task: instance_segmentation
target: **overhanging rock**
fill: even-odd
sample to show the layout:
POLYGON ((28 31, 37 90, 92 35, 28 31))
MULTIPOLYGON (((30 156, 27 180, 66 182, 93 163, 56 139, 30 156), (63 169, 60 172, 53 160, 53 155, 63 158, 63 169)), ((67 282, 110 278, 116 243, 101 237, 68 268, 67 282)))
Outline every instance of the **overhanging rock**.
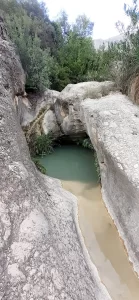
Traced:
POLYGON ((81 103, 80 116, 82 121, 85 125, 86 129, 97 152, 99 162, 101 171, 102 185, 102 196, 108 210, 113 219, 124 242, 131 262, 133 263, 134 269, 139 275, 139 107, 130 102, 128 98, 121 94, 118 93, 101 98, 100 100, 94 100, 88 99, 81 103))

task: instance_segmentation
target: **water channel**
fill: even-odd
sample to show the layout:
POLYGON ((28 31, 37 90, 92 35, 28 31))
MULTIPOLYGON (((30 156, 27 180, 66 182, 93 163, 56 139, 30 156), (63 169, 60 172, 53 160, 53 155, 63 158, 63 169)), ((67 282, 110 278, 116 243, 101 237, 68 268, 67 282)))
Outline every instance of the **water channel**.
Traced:
POLYGON ((81 229, 85 244, 88 250, 91 259, 96 266, 98 270, 101 280, 106 287, 113 300, 139 300, 139 280, 134 272, 130 263, 129 263, 127 255, 122 242, 119 236, 116 228, 103 203, 101 195, 101 189, 98 180, 93 153, 91 151, 80 146, 72 145, 62 145, 61 147, 57 147, 53 153, 39 158, 41 162, 47 169, 47 175, 52 177, 59 178, 62 182, 63 187, 78 197, 78 211, 79 225, 81 229))

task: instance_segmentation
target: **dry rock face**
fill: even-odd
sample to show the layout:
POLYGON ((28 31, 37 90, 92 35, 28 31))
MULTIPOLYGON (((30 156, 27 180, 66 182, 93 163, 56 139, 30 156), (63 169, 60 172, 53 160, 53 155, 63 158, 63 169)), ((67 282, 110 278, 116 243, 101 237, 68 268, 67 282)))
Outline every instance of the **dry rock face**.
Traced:
POLYGON ((18 58, 16 57, 13 49, 9 43, 0 38, 0 143, 0 299, 5 300, 78 300, 100 300, 111 299, 100 280, 95 268, 91 263, 83 243, 77 220, 77 209, 76 198, 69 193, 63 190, 59 181, 52 179, 40 174, 36 169, 30 158, 24 135, 20 127, 14 102, 17 101, 17 97, 24 94, 24 74, 18 58))
POLYGON ((117 93, 113 95, 107 96, 99 100, 92 101, 91 99, 85 100, 81 105, 80 118, 85 125, 86 129, 97 152, 98 157, 101 170, 102 180, 102 196, 108 210, 113 219, 124 242, 129 255, 129 259, 133 264, 135 271, 139 274, 139 150, 139 108, 135 105, 125 96, 117 93))

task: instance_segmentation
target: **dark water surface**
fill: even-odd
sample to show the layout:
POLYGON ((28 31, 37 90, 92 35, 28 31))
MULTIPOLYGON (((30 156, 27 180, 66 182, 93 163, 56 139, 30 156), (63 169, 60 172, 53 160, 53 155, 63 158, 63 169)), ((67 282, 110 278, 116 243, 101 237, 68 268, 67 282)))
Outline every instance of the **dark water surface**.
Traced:
POLYGON ((73 181, 88 182, 97 183, 98 179, 96 171, 94 164, 94 158, 91 151, 80 146, 72 145, 63 145, 63 146, 55 148, 55 151, 51 154, 44 157, 40 158, 41 163, 46 167, 47 173, 49 176, 61 179, 62 180, 73 181))

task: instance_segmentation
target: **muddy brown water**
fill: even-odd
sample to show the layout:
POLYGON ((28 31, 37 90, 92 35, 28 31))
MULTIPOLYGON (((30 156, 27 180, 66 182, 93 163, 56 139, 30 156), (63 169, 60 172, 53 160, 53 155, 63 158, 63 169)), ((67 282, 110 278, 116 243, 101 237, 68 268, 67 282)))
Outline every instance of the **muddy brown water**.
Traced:
POLYGON ((120 238, 117 230, 102 200, 101 193, 101 189, 98 180, 94 162, 94 158, 91 151, 78 146, 71 145, 73 146, 66 145, 55 149, 55 151, 50 155, 40 158, 40 160, 47 170, 47 174, 50 176, 61 179, 63 187, 75 195, 78 200, 78 215, 80 228, 89 254, 92 261, 96 266, 101 280, 104 284, 113 300, 139 300, 139 280, 134 272, 132 267, 128 260, 128 258, 122 242, 120 238))

